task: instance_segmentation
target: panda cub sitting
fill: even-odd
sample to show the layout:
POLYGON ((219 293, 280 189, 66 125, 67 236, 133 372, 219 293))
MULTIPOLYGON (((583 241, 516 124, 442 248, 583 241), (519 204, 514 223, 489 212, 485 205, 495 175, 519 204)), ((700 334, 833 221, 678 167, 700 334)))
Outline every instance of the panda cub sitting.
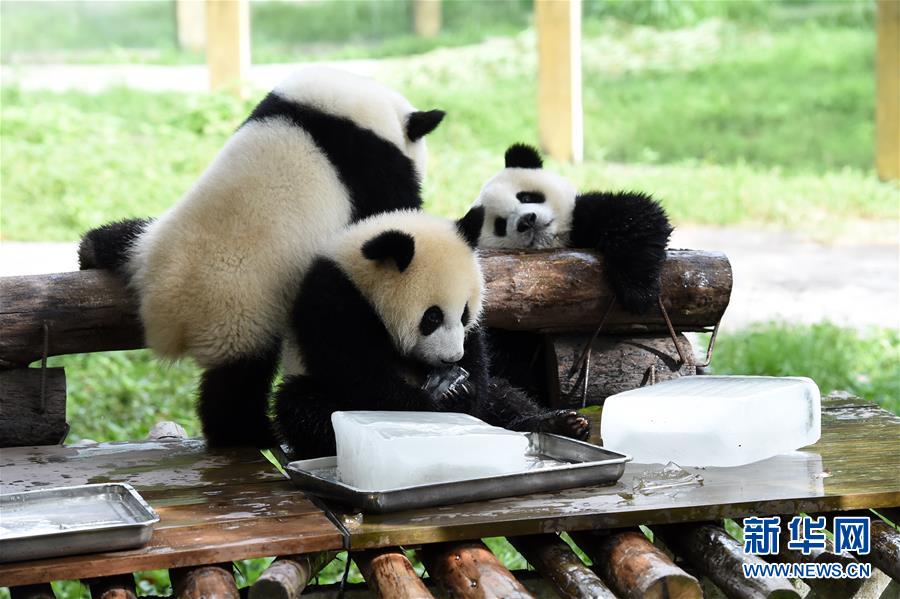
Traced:
POLYGON ((373 216, 340 231, 315 259, 302 280, 291 311, 289 337, 295 350, 284 356, 285 379, 276 393, 275 422, 281 437, 301 459, 335 454, 331 414, 337 410, 406 410, 467 412, 491 424, 521 431, 544 431, 585 439, 589 432, 589 423, 575 411, 547 411, 504 381, 489 377, 489 357, 478 322, 482 307, 483 281, 472 239, 467 239, 455 223, 416 211, 401 211, 373 216), (429 375, 459 365, 469 376, 451 392, 434 394, 422 387, 429 375))
POLYGON ((579 194, 567 179, 543 169, 542 158, 537 150, 524 144, 514 144, 505 153, 505 168, 486 182, 478 197, 462 221, 467 232, 477 238, 479 247, 500 249, 587 248, 599 250, 604 256, 606 263, 605 275, 617 299, 626 310, 643 313, 656 302, 659 295, 659 276, 666 256, 665 249, 673 229, 663 208, 648 195, 640 192, 591 192, 579 194))

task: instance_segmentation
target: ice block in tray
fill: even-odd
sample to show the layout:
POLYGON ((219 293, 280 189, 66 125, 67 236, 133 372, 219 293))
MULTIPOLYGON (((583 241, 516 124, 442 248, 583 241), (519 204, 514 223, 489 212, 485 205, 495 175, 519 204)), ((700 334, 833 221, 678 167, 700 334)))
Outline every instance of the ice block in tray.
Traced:
POLYGON ((530 445, 525 435, 489 425, 470 415, 454 413, 377 411, 356 411, 352 412, 335 412, 331 417, 336 436, 338 473, 343 482, 359 489, 391 489, 424 484, 482 477, 525 471, 528 465, 525 455, 530 445))
POLYGON ((820 391, 811 379, 803 377, 723 376, 690 376, 616 394, 606 399, 602 412, 601 435, 605 447, 614 451, 630 454, 636 462, 665 464, 671 461, 681 466, 736 466, 750 463, 813 444, 819 439, 821 431, 820 391))

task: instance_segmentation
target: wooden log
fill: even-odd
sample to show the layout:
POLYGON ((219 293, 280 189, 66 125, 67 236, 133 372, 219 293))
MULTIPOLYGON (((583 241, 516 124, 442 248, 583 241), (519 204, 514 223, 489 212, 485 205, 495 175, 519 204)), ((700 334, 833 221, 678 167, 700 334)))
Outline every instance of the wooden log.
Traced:
POLYGON ((49 582, 29 585, 13 586, 9 588, 11 599, 57 599, 49 582))
POLYGON ((538 82, 539 134, 541 145, 548 154, 557 160, 579 163, 583 158, 583 121, 581 59, 581 0, 535 1, 535 19, 538 36, 538 82))
MULTIPOLYGON (((790 534, 789 527, 783 523, 779 536, 779 551, 777 555, 771 556, 765 556, 765 560, 773 562, 816 563, 820 564, 833 563, 841 564, 845 569, 850 564, 858 564, 858 560, 846 553, 838 554, 832 551, 831 542, 827 541, 825 550, 813 548, 807 556, 799 550, 789 549, 790 534)), ((803 580, 816 594, 817 599, 843 599, 855 596, 865 583, 865 579, 850 579, 804 578, 803 580)), ((791 518, 782 518, 785 523, 791 518)))
POLYGON ((669 335, 643 335, 609 336, 600 335, 592 342, 586 389, 583 370, 578 368, 573 371, 573 366, 579 361, 590 334, 571 334, 548 334, 545 338, 545 355, 548 361, 548 394, 551 407, 581 407, 583 398, 587 399, 586 404, 601 404, 610 395, 667 380, 696 374, 694 363, 693 349, 689 341, 680 333, 677 337, 681 353, 688 362, 682 363, 674 343, 669 335))
POLYGON ((136 599, 136 586, 133 574, 122 574, 113 576, 83 580, 82 582, 89 587, 90 594, 92 599, 136 599))
POLYGON ((712 524, 685 524, 653 527, 654 534, 662 538, 667 547, 678 556, 685 559, 695 570, 709 579, 731 599, 799 599, 800 595, 787 579, 779 578, 745 578, 742 567, 746 564, 765 564, 764 560, 756 556, 745 554, 740 543, 732 537, 720 526, 712 524))
POLYGON ((895 0, 877 0, 877 24, 876 77, 877 81, 876 110, 876 168, 878 176, 883 180, 900 179, 900 3, 895 0))
POLYGON ((625 530, 608 534, 583 532, 570 534, 575 542, 591 557, 599 574, 616 595, 629 599, 677 599, 701 599, 702 591, 697 580, 673 563, 661 550, 656 547, 638 530, 625 530))
POLYGON ((66 380, 64 368, 47 368, 44 372, 39 368, 22 368, 8 371, 0 371, 0 447, 39 445, 53 445, 63 442, 69 428, 66 422, 66 380))
MULTIPOLYGON (((552 250, 521 252, 485 252, 482 264, 486 285, 486 302, 483 320, 486 326, 514 330, 592 330, 598 325, 612 295, 603 280, 603 260, 598 254, 577 250, 552 250)), ((676 331, 704 330, 716 324, 727 307, 732 287, 731 267, 724 254, 718 253, 675 250, 669 252, 661 277, 662 298, 676 331)), ((605 333, 628 332, 667 331, 665 322, 659 310, 642 315, 629 314, 615 303, 604 325, 605 333)))
POLYGON ((413 28, 416 35, 428 38, 437 36, 440 32, 442 17, 442 4, 441 0, 413 0, 412 4, 413 16, 413 28))
POLYGON ((137 307, 133 299, 119 280, 105 271, 93 270, 89 271, 44 275, 8 277, 0 278, 0 331, 0 367, 23 366, 41 358, 44 345, 44 323, 48 325, 48 356, 87 352, 134 349, 144 346, 143 334, 137 316, 137 307))
POLYGON ((494 598, 515 599, 524 599, 533 597, 525 588, 485 545, 479 541, 456 543, 441 543, 423 546, 419 554, 429 574, 437 586, 455 599, 490 599, 494 598))
POLYGON ((206 56, 209 75, 210 89, 214 91, 229 88, 238 89, 249 70, 250 62, 250 38, 249 5, 248 0, 206 0, 206 56))
POLYGON ((230 564, 211 565, 170 569, 170 574, 174 596, 180 599, 240 599, 240 595, 234 579, 230 564))
POLYGON ((386 548, 363 551, 352 555, 370 590, 380 598, 401 599, 408 599, 429 598, 433 597, 422 580, 415 571, 410 561, 400 549, 395 547, 386 548))
POLYGON ((826 514, 826 525, 829 531, 834 531, 834 517, 870 517, 870 552, 866 554, 854 554, 858 560, 872 565, 885 573, 893 579, 900 581, 900 534, 897 530, 874 513, 868 510, 855 510, 842 512, 833 512, 826 514))
MULTIPOLYGON (((68 273, 0 278, 0 331, 0 369, 27 365, 41 357, 43 350, 43 324, 47 323, 49 332, 48 355, 144 348, 143 334, 136 314, 136 304, 123 285, 110 274, 97 270, 68 273)), ((596 253, 574 250, 552 250, 528 252, 486 252, 482 261, 487 290, 484 321, 486 326, 516 330, 590 330, 597 325, 610 297, 610 292, 602 279, 603 260, 596 253)), ((730 264, 724 254, 678 250, 669 252, 662 276, 664 303, 677 331, 704 330, 718 322, 728 304, 732 283, 730 264)), ((665 323, 658 311, 642 315, 631 315, 614 305, 604 326, 606 332, 627 332, 666 331, 665 323)))
POLYGON ((555 533, 529 536, 509 537, 510 542, 540 574, 550 582, 560 596, 571 599, 615 599, 615 595, 591 569, 585 565, 575 552, 555 533))
POLYGON ((297 599, 313 578, 324 567, 335 558, 335 552, 320 552, 311 554, 292 556, 279 557, 266 569, 249 589, 249 599, 297 599))

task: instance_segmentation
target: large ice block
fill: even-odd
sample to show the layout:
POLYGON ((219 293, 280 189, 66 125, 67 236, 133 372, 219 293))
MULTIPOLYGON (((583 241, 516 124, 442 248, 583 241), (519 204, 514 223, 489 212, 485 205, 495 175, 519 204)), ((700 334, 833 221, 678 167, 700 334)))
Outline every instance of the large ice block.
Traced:
POLYGON ((802 377, 712 376, 689 376, 617 394, 606 399, 602 412, 601 431, 604 447, 631 455, 636 462, 665 464, 671 462, 684 466, 736 466, 750 463, 816 443, 821 433, 820 391, 811 379, 802 377))
POLYGON ((332 422, 336 436, 338 473, 342 481, 357 488, 369 490, 383 490, 423 484, 489 476, 527 470, 526 452, 529 444, 525 435, 489 425, 470 415, 454 413, 377 411, 338 412, 332 413, 332 422))

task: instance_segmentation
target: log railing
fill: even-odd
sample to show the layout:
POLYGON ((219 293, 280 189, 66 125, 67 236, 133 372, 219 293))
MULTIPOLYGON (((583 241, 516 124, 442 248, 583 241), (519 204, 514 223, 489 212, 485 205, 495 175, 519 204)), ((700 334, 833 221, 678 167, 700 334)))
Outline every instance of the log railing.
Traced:
MULTIPOLYGON (((58 274, 0 278, 0 368, 23 367, 41 358, 46 348, 48 356, 141 348, 144 344, 134 299, 116 278, 104 271, 84 271, 58 274)), ((486 281, 484 324, 495 328, 533 331, 588 330, 597 325, 611 297, 611 292, 603 281, 603 260, 595 253, 573 250, 534 252, 485 252, 482 263, 486 281)), ((727 258, 721 253, 676 250, 670 253, 661 277, 663 302, 675 328, 680 331, 704 330, 717 324, 728 304, 732 285, 731 269, 727 258)), ((604 326, 606 332, 665 332, 667 325, 657 309, 641 315, 629 314, 614 304, 604 326)))

